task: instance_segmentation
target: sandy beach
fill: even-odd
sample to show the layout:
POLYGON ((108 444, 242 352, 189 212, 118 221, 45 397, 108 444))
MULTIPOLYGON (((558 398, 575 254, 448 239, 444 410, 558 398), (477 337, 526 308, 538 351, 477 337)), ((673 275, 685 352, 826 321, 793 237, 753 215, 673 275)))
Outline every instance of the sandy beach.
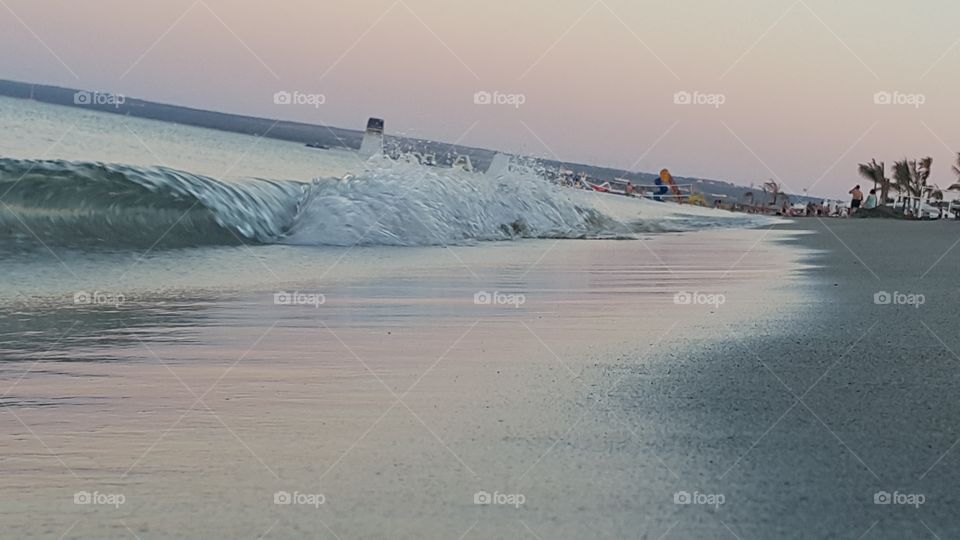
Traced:
POLYGON ((954 249, 959 234, 954 222, 916 223, 875 220, 805 220, 787 226, 795 230, 812 229, 812 233, 794 237, 787 242, 816 252, 805 259, 810 264, 797 301, 784 303, 764 323, 732 330, 727 338, 676 360, 655 375, 633 376, 622 403, 625 418, 661 424, 663 430, 647 440, 690 489, 726 495, 725 505, 716 510, 685 509, 674 517, 678 537, 719 538, 949 538, 960 532, 957 516, 958 409, 954 395, 958 382, 957 292, 954 286, 960 253, 954 249), (802 322, 784 320, 798 310, 805 314, 802 322))

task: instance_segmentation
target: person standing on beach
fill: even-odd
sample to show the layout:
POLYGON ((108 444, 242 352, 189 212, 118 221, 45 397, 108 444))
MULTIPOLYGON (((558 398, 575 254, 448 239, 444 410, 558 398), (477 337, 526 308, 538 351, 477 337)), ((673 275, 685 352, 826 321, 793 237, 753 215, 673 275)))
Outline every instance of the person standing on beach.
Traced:
POLYGON ((857 185, 849 192, 852 197, 850 209, 850 213, 851 215, 857 211, 860 207, 863 200, 863 194, 861 190, 860 185, 857 185))

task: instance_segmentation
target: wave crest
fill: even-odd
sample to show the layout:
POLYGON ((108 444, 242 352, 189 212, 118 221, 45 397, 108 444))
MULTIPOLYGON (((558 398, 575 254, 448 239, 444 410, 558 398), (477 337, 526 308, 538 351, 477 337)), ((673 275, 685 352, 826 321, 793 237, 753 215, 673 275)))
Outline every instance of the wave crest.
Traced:
POLYGON ((57 245, 79 245, 98 244, 122 246, 181 245, 274 241, 285 234, 305 193, 303 185, 290 182, 261 181, 230 184, 202 176, 162 167, 143 168, 125 165, 84 162, 15 160, 0 158, 0 235, 11 238, 41 241, 57 245))
POLYGON ((314 182, 295 226, 282 242, 297 244, 346 245, 442 245, 468 242, 522 238, 584 238, 618 236, 630 233, 625 226, 594 209, 576 204, 559 188, 533 175, 515 171, 496 178, 457 170, 426 167, 416 164, 374 158, 363 173, 337 181, 319 180, 314 182))
POLYGON ((102 245, 114 247, 140 247, 282 242, 301 245, 431 245, 520 238, 581 238, 622 236, 630 232, 623 224, 588 206, 575 204, 561 189, 530 174, 514 171, 498 178, 374 158, 363 173, 342 179, 318 179, 309 184, 291 181, 257 180, 226 182, 169 168, 83 162, 0 159, 0 239, 37 240, 50 245, 102 245))

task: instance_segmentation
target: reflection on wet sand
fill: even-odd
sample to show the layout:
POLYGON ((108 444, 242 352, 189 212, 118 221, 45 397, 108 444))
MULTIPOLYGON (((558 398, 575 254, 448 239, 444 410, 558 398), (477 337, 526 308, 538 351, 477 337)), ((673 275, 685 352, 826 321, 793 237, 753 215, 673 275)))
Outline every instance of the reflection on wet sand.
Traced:
MULTIPOLYGON (((621 502, 637 496, 638 474, 651 486, 669 484, 669 473, 617 427, 616 409, 604 403, 617 395, 617 369, 634 373, 664 364, 688 342, 709 340, 728 326, 767 310, 773 295, 788 299, 774 279, 786 279, 793 254, 758 239, 759 231, 661 237, 640 242, 572 242, 462 248, 457 252, 475 276, 437 249, 414 270, 325 284, 307 279, 285 283, 281 291, 261 288, 192 295, 182 289, 164 298, 127 291, 131 300, 120 305, 62 305, 71 299, 5 307, 0 316, 4 385, 0 428, 11 436, 0 441, 2 477, 19 494, 16 502, 0 505, 0 518, 14 531, 43 530, 76 537, 119 536, 128 527, 142 537, 256 537, 272 527, 274 537, 319 536, 372 537, 389 528, 399 537, 458 537, 477 520, 476 492, 524 494, 523 519, 544 537, 592 534, 589 522, 576 516, 612 513, 611 537, 645 526, 621 502), (275 504, 276 493, 322 494, 325 502, 315 507, 275 504), (119 506, 74 504, 75 493, 123 494, 125 502, 119 506), (725 293, 723 306, 677 302, 678 293, 725 293), (274 295, 280 292, 322 292, 324 303, 278 302, 274 295), (740 265, 735 257, 753 245, 758 257, 740 265), (517 264, 517 250, 525 251, 532 264, 517 264), (740 249, 719 249, 719 237, 740 249)), ((487 536, 510 536, 515 517, 479 526, 487 536)))

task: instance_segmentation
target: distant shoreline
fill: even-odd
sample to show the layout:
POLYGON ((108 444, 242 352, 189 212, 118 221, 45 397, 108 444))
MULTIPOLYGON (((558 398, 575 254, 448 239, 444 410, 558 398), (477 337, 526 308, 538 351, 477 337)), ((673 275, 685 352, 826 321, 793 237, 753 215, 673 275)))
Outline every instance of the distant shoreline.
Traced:
MULTIPOLYGON (((50 104, 123 115, 253 136, 261 136, 295 143, 359 149, 364 131, 358 130, 263 118, 205 110, 138 99, 124 96, 121 103, 77 103, 76 98, 79 93, 89 95, 114 96, 92 91, 0 79, 0 96, 30 100, 50 104)), ((468 155, 474 166, 485 171, 497 151, 487 149, 454 145, 441 142, 385 135, 387 143, 397 143, 423 153, 433 153, 439 156, 449 153, 468 155)), ((658 175, 653 173, 623 171, 614 168, 541 159, 544 164, 587 173, 591 177, 611 181, 618 177, 637 184, 653 184, 658 175)), ((677 176, 676 180, 680 183, 693 185, 699 192, 711 197, 721 196, 739 200, 748 187, 717 180, 677 176)), ((819 201, 793 194, 791 198, 798 201, 819 201)), ((367 118, 357 118, 357 126, 364 126, 367 118)))
POLYGON ((38 102, 156 120, 255 136, 260 136, 304 144, 316 143, 359 148, 363 132, 356 130, 224 113, 124 97, 122 103, 79 103, 75 100, 78 94, 92 95, 97 93, 83 90, 4 80, 0 80, 0 96, 34 100, 38 102))

